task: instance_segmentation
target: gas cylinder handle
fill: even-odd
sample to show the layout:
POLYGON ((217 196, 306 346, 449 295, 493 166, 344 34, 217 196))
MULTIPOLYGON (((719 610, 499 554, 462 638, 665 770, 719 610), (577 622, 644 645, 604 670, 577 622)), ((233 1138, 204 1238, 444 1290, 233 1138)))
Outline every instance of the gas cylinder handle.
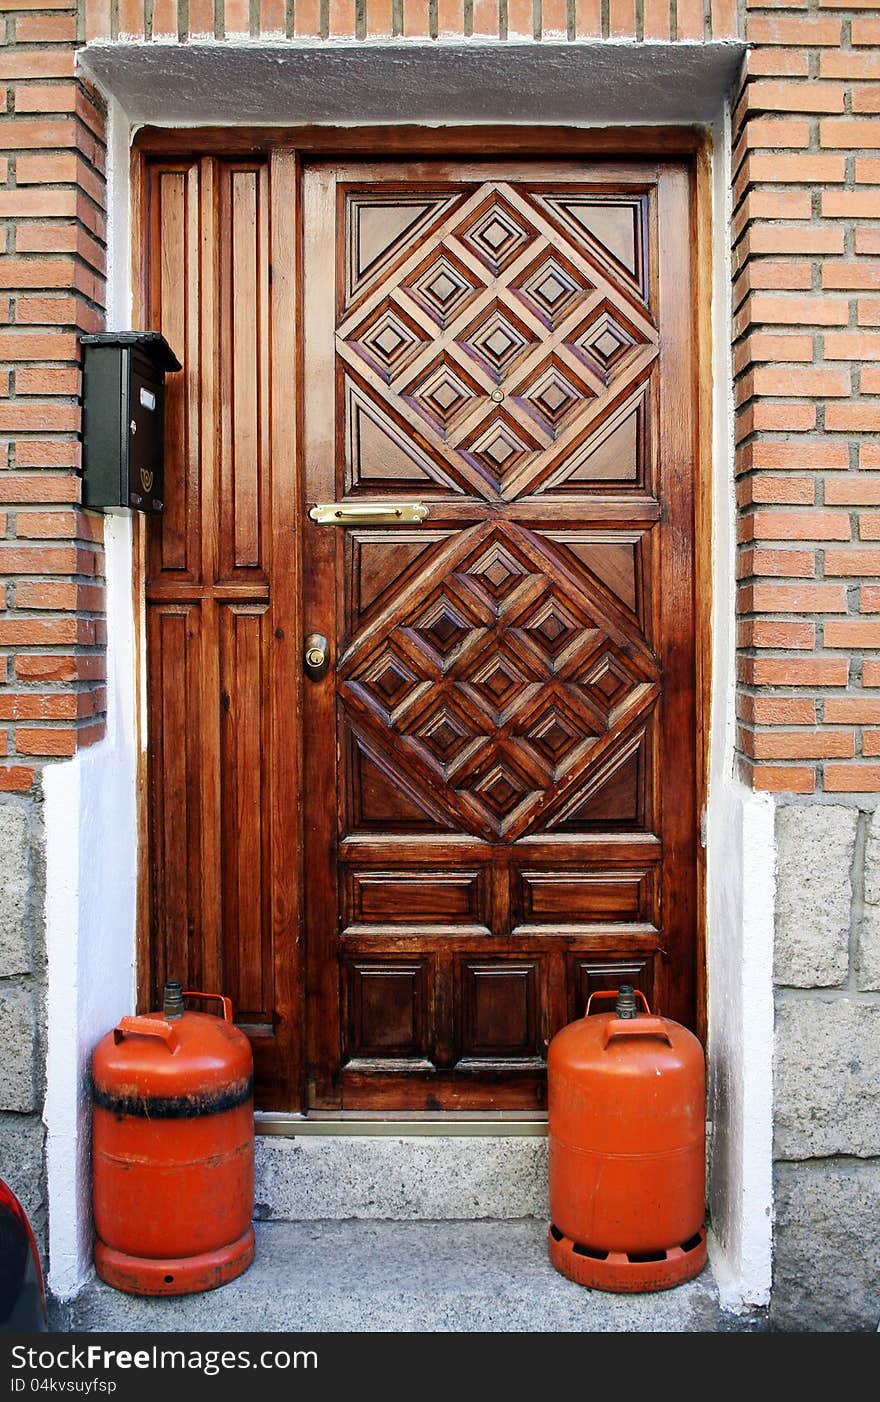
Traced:
POLYGON ((191 998, 197 998, 205 1000, 216 1000, 221 1002, 223 1007, 223 1020, 230 1023, 233 1021, 233 1008, 231 999, 227 996, 214 993, 209 993, 193 990, 185 990, 182 995, 184 999, 191 998))
POLYGON ((611 1019, 604 1028, 603 1048, 606 1048, 612 1039, 623 1036, 654 1036, 662 1038, 671 1046, 671 1039, 664 1020, 660 1017, 647 1016, 634 1019, 611 1019))
MULTIPOLYGON (((589 1016, 590 1006, 594 999, 607 999, 612 998, 616 1000, 618 996, 619 990, 600 990, 594 992, 589 996, 586 1007, 585 1016, 589 1016)), ((641 999, 645 1012, 650 1014, 651 1010, 645 995, 642 991, 638 989, 633 990, 635 996, 641 999)))
POLYGON ((164 1041, 171 1052, 176 1050, 178 1043, 176 1030, 170 1022, 161 1019, 144 1016, 124 1016, 113 1030, 114 1041, 117 1045, 121 1042, 126 1034, 132 1034, 156 1037, 164 1041))

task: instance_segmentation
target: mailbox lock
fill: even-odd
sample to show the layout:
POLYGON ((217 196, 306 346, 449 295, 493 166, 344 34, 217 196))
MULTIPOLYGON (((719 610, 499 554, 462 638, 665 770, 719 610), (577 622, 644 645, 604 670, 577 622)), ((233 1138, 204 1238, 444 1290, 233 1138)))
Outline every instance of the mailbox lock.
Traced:
POLYGON ((326 637, 317 633, 311 633, 306 637, 304 647, 304 662, 307 673, 312 680, 319 681, 324 677, 328 669, 329 661, 329 646, 326 637))
POLYGON ((130 432, 133 437, 137 432, 137 426, 136 422, 133 418, 130 422, 130 432))

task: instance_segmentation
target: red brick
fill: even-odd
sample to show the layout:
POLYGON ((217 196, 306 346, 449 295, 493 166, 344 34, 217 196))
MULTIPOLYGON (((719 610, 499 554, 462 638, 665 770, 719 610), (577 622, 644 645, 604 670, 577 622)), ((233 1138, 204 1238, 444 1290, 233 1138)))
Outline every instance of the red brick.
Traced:
POLYGON ((829 479, 825 485, 825 502, 831 505, 880 505, 880 478, 868 478, 861 476, 857 478, 848 477, 829 479))
POLYGON ((880 686, 880 659, 869 659, 865 658, 862 664, 862 684, 866 687, 871 687, 880 686))
POLYGON ((815 786, 815 775, 813 770, 793 765, 784 767, 764 765, 752 768, 752 785, 757 791, 772 792, 813 793, 815 786))
POLYGON ((828 648, 837 648, 842 647, 859 649, 880 647, 880 622, 847 619, 829 621, 824 626, 824 645, 828 648))
POLYGON ((860 548, 847 549, 830 548, 825 551, 825 572, 827 576, 838 577, 845 577, 862 575, 875 576, 880 575, 880 549, 860 548))
POLYGON ((809 290, 812 286, 812 265, 807 262, 787 262, 760 260, 748 262, 734 283, 734 307, 738 305, 752 290, 809 290))
POLYGON ((753 736, 752 753, 756 759, 801 759, 850 758, 855 754, 854 735, 851 731, 836 731, 789 731, 758 732, 753 736))
POLYGON ((812 551, 763 549, 759 548, 740 551, 738 558, 738 574, 740 578, 766 575, 778 577, 799 578, 811 578, 815 576, 815 556, 812 551))
POLYGON ((55 395, 68 396, 78 396, 80 389, 80 371, 75 368, 52 368, 43 366, 39 368, 21 368, 16 371, 15 386, 15 394, 47 396, 55 395))
POLYGON ((860 84, 853 89, 851 101, 852 111, 856 113, 875 113, 880 111, 880 84, 860 84))
POLYGON ((752 587, 751 595, 748 601, 748 611, 763 613, 805 614, 810 613, 847 613, 847 604, 844 590, 840 586, 820 584, 802 585, 757 584, 752 587))
POLYGON ((777 111, 821 113, 825 112, 842 113, 844 108, 845 85, 813 80, 808 83, 761 81, 750 83, 748 90, 749 111, 777 111))
MULTIPOLYGON (((880 254, 880 226, 874 227, 857 227, 855 231, 855 253, 863 255, 873 255, 880 254)), ((880 162, 877 167, 880 168, 880 162)))
POLYGON ((739 667, 742 681, 752 685, 803 686, 847 686, 849 666, 846 658, 827 657, 797 658, 744 657, 739 660, 739 667))
POLYGON ((75 729, 65 728, 52 729, 48 728, 32 729, 19 727, 15 733, 16 754, 55 757, 66 757, 74 754, 77 747, 75 729))
POLYGON ((826 332, 823 338, 823 351, 825 359, 838 360, 880 360, 880 334, 874 335, 863 332, 826 332))
POLYGON ((821 196, 822 215, 826 217, 857 218, 880 218, 880 192, 857 190, 855 191, 824 191, 821 196))
POLYGON ((868 442, 859 445, 859 466, 860 470, 880 470, 880 444, 868 442))
POLYGON ((768 474, 757 474, 744 479, 738 484, 737 497, 740 507, 752 504, 813 504, 815 500, 815 479, 790 476, 779 477, 768 474))
POLYGON ((820 143, 822 147, 848 150, 877 148, 880 143, 876 122, 847 117, 835 119, 825 119, 820 122, 820 143))
POLYGON ((786 649, 810 651, 815 647, 815 627, 812 623, 757 619, 742 620, 738 626, 738 646, 760 649, 782 650, 786 649))
POLYGON ((880 765, 841 765, 829 764, 824 771, 824 787, 826 792, 863 792, 872 793, 880 790, 880 765))
POLYGON ((846 178, 845 157, 813 153, 781 154, 753 154, 748 155, 734 184, 735 199, 748 184, 784 184, 789 185, 842 183, 846 178))
MULTIPOLYGON (((403 33, 405 37, 414 38, 421 38, 430 37, 430 17, 428 0, 403 0, 403 33)), ((351 0, 351 10, 355 10, 354 0, 351 0)), ((496 33, 497 31, 497 4, 496 6, 496 33)), ((352 25, 354 21, 354 12, 352 18, 352 25)), ((342 0, 336 0, 337 5, 342 0)), ((349 0, 343 1, 348 4, 349 0)))
POLYGON ((767 333, 753 333, 737 346, 734 353, 734 371, 738 375, 751 364, 769 362, 778 363, 812 362, 814 353, 812 336, 788 335, 775 335, 767 333))
POLYGON ((26 792, 30 790, 34 782, 35 772, 33 768, 23 766, 9 765, 0 767, 0 791, 9 792, 26 792))
POLYGON ((824 79, 853 79, 860 80, 880 77, 880 55, 872 53, 860 53, 847 50, 824 51, 820 57, 820 76, 824 79))
POLYGON ((844 253, 844 232, 835 226, 831 227, 775 224, 755 224, 750 225, 741 243, 742 256, 753 254, 787 254, 791 255, 817 253, 844 253))
POLYGON ((746 26, 746 37, 749 44, 818 47, 839 47, 841 38, 841 26, 839 21, 821 18, 755 17, 749 15, 746 26))
POLYGON ((78 710, 77 692, 67 692, 44 694, 36 692, 14 693, 7 691, 0 691, 0 720, 26 720, 30 721, 51 720, 77 720, 78 710))
POLYGON ((798 512, 756 510, 745 515, 742 521, 742 539, 785 540, 847 541, 852 537, 849 517, 846 513, 825 511, 798 512))
POLYGON ((880 723, 880 700, 866 697, 829 697, 824 700, 824 719, 826 723, 840 723, 858 725, 880 723))
POLYGON ((865 541, 873 541, 880 540, 880 515, 868 515, 862 514, 859 518, 859 539, 865 541))
POLYGON ((860 326, 876 327, 880 325, 880 299, 860 298, 857 305, 857 321, 860 326))
MULTIPOLYGON (((371 0, 367 7, 367 36, 391 35, 393 28, 393 7, 392 0, 371 0)), ((312 21, 311 0, 304 7, 307 11, 310 23, 318 24, 320 13, 320 3, 314 5, 318 18, 312 21)), ((300 19, 299 12, 295 8, 296 32, 297 36, 304 31, 299 28, 300 19)))
POLYGON ((796 471, 845 469, 849 467, 849 453, 846 446, 826 439, 816 442, 795 439, 790 441, 760 441, 747 445, 742 451, 743 467, 778 470, 789 469, 796 471))
POLYGON ((760 367, 752 371, 755 393, 770 397, 797 397, 814 398, 847 397, 852 392, 849 371, 816 368, 812 369, 794 368, 780 369, 760 367))
POLYGON ((74 15, 61 14, 49 16, 26 15, 17 17, 15 25, 15 43, 20 44, 72 44, 76 38, 76 20, 74 15))
POLYGON ((768 47, 764 49, 753 49, 747 54, 748 72, 753 78, 768 76, 807 77, 809 73, 809 53, 803 49, 797 48, 768 47))
POLYGON ((816 428, 817 421, 816 406, 804 401, 787 404, 767 402, 758 400, 737 414, 736 432, 738 440, 755 432, 798 431, 810 431, 816 428))
POLYGON ((802 697, 782 697, 775 695, 756 695, 742 694, 737 699, 737 713, 741 719, 754 724, 785 725, 815 724, 816 714, 816 704, 814 700, 802 697))
POLYGON ((853 403, 841 404, 826 405, 825 416, 825 423, 827 431, 854 432, 880 432, 880 406, 868 403, 853 403))
POLYGON ((862 754, 869 757, 875 757, 880 755, 880 730, 864 730, 862 737, 862 754))
MULTIPOLYGON (((880 19, 866 18, 854 18, 851 23, 851 42, 858 46, 880 45, 880 19)), ((854 4, 852 9, 859 9, 858 5, 854 4)))
POLYGON ((751 324, 838 325, 845 326, 849 318, 849 308, 846 300, 818 296, 810 297, 777 297, 754 295, 750 298, 749 317, 751 324))
POLYGON ((832 289, 852 289, 877 290, 880 286, 880 264, 874 260, 864 260, 857 262, 835 260, 822 265, 822 278, 823 286, 832 289))

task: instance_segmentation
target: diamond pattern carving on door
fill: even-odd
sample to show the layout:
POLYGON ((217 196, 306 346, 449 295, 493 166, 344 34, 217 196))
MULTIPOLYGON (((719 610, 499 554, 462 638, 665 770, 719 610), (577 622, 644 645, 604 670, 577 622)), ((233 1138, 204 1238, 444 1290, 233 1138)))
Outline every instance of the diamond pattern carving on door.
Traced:
MULTIPOLYGON (((551 487, 579 493, 592 490, 591 455, 594 436, 604 437, 608 416, 636 398, 660 349, 657 329, 634 275, 643 264, 644 197, 614 203, 609 235, 618 252, 609 250, 588 226, 606 206, 506 182, 491 182, 444 204, 426 235, 423 213, 394 238, 395 270, 369 285, 366 296, 349 263, 335 346, 357 392, 393 419, 417 409, 424 446, 436 465, 435 479, 451 481, 462 495, 511 500, 551 487)), ((354 485, 365 477, 350 423, 345 437, 355 449, 346 466, 354 485)), ((624 461, 618 479, 634 489, 641 484, 624 461)), ((608 468, 597 461, 597 479, 607 484, 608 468)))
POLYGON ((606 766, 649 715, 657 698, 660 669, 632 620, 583 578, 575 584, 573 573, 530 533, 508 522, 502 530, 490 523, 463 532, 431 560, 430 568, 353 645, 339 667, 339 694, 353 724, 470 833, 514 840, 563 807, 598 765, 606 766))
POLYGON ((694 769, 688 436, 693 384, 687 186, 679 183, 675 220, 666 219, 656 166, 390 161, 370 165, 317 162, 306 172, 305 339, 304 443, 306 510, 317 501, 426 503, 423 526, 358 524, 337 531, 304 523, 304 619, 331 639, 332 668, 322 683, 304 686, 306 777, 303 818, 309 883, 304 915, 309 958, 309 1104, 327 1109, 495 1110, 540 1108, 545 1102, 545 1045, 594 980, 619 967, 643 969, 645 988, 670 1016, 691 1016, 688 951, 693 948, 694 769))

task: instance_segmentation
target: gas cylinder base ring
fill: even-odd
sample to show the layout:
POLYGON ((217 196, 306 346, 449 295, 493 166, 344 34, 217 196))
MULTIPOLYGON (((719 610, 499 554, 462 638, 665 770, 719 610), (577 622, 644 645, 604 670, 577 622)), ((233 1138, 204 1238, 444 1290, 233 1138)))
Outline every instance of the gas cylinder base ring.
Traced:
POLYGON ((651 1252, 649 1260, 644 1259, 648 1253, 634 1253, 596 1251, 574 1242, 551 1225, 548 1237, 549 1254, 552 1263, 559 1272, 576 1283, 590 1288, 619 1293, 638 1293, 672 1288, 697 1276, 705 1266, 707 1258, 706 1232, 703 1226, 690 1240, 661 1252, 651 1252))
POLYGON ((99 1240, 95 1244, 94 1261, 99 1278, 116 1289, 130 1294, 156 1296, 174 1296, 211 1290, 229 1282, 243 1273, 253 1261, 255 1248, 254 1228, 250 1226, 238 1239, 222 1247, 198 1255, 174 1259, 153 1259, 133 1256, 108 1246, 99 1240))

